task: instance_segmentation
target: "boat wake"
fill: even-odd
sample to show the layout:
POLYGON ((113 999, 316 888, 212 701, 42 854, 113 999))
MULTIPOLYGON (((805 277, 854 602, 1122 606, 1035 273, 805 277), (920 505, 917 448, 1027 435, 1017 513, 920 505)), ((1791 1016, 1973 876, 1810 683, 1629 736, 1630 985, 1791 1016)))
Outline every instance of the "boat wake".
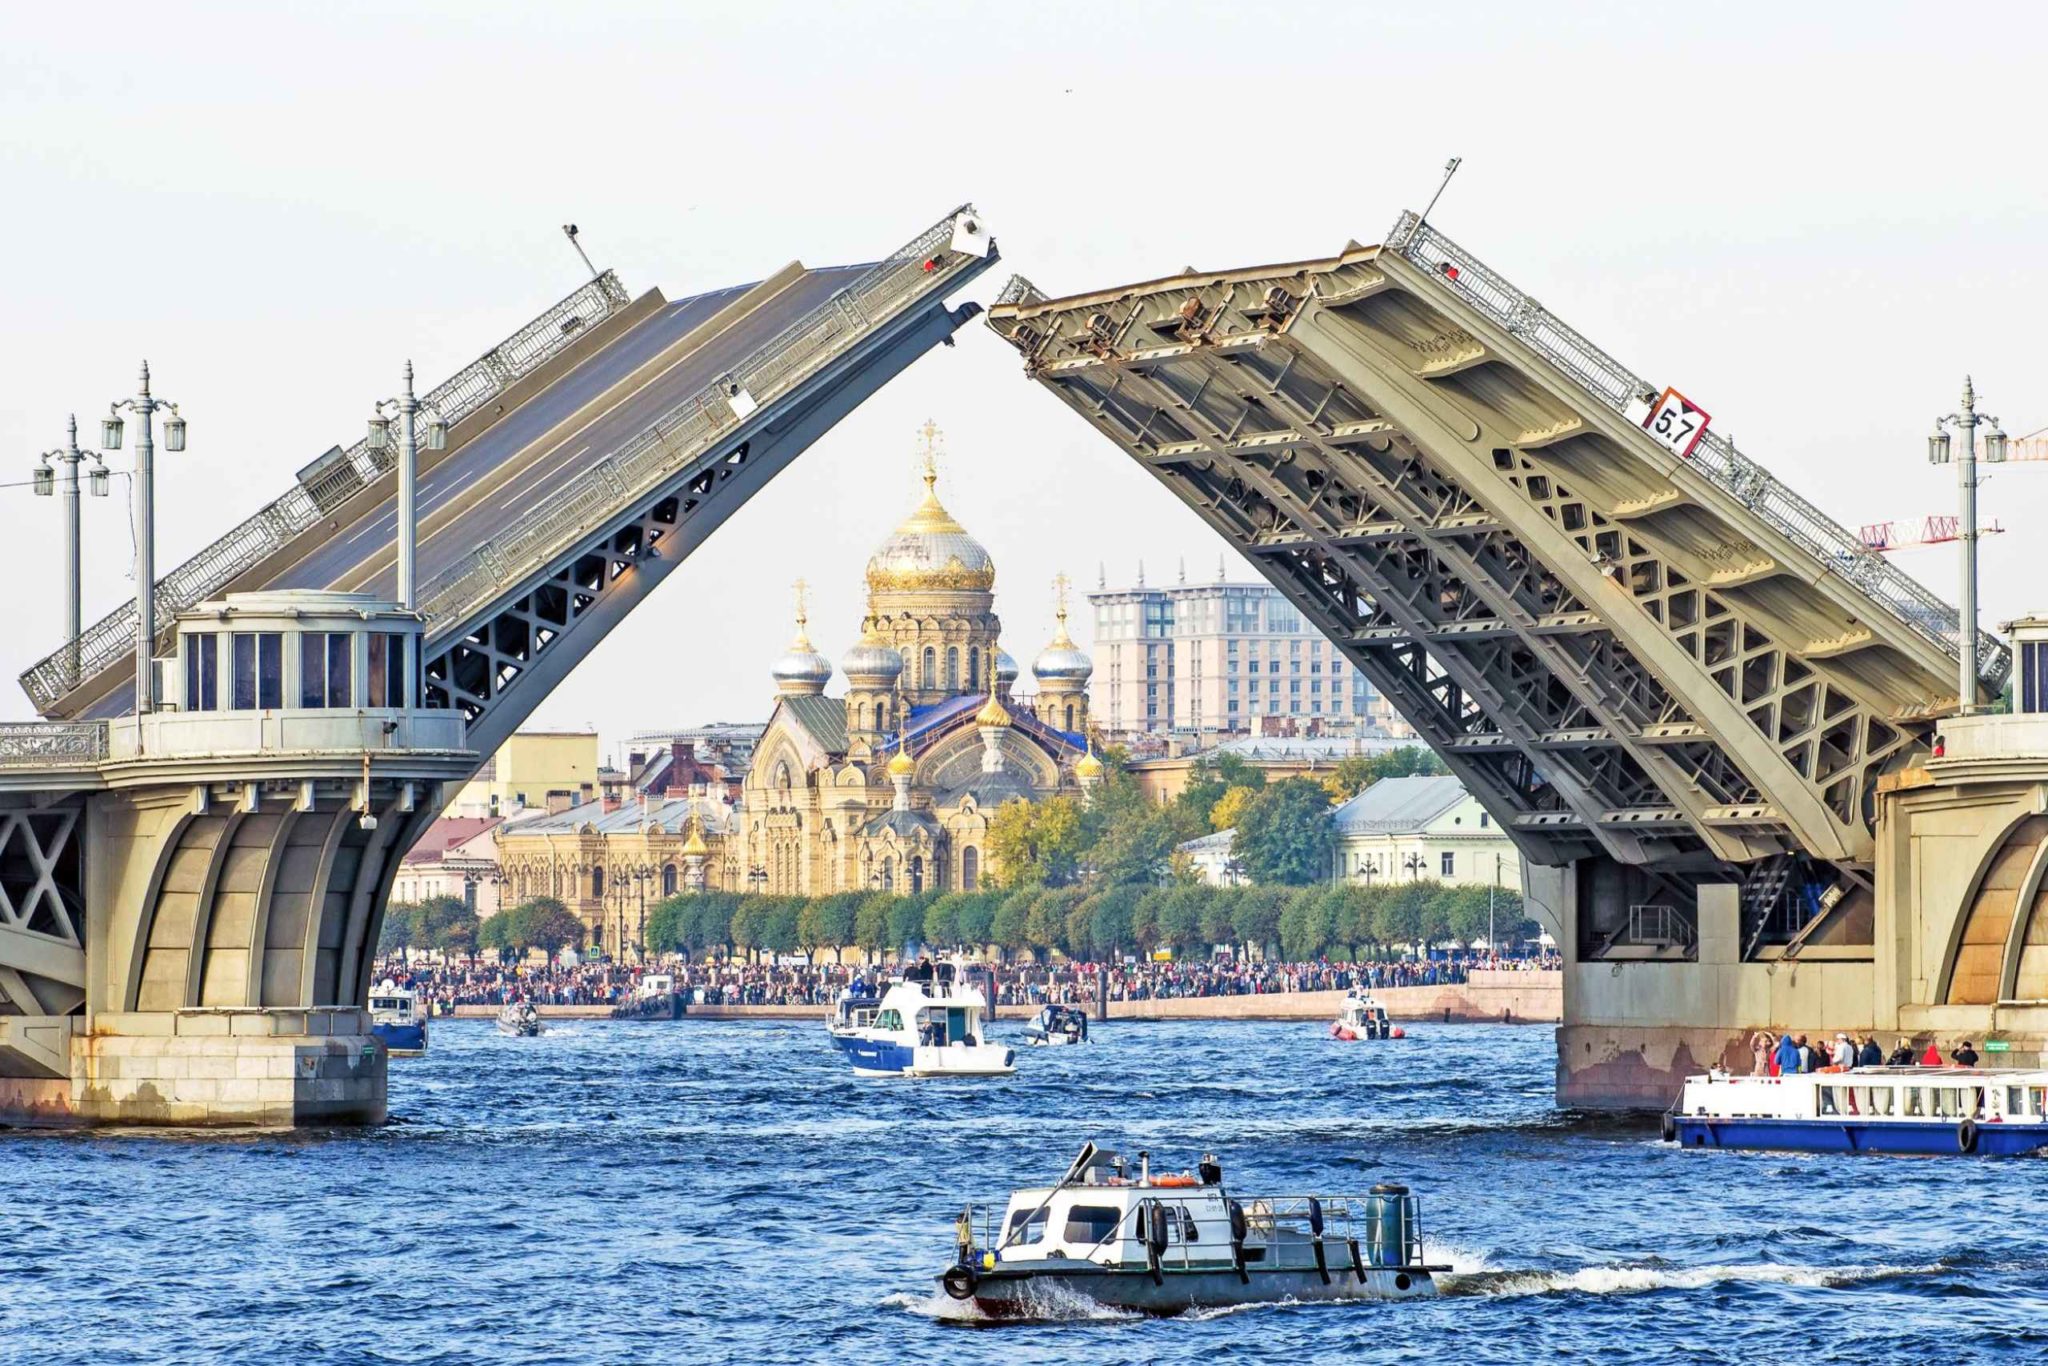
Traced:
POLYGON ((1771 1284, 1812 1288, 1834 1288, 1897 1277, 1933 1273, 1941 1268, 1891 1265, 1822 1267, 1766 1263, 1684 1266, 1653 1259, 1573 1269, 1535 1270, 1458 1269, 1439 1278, 1440 1292, 1447 1296, 1490 1297, 1503 1298, 1555 1294, 1624 1295, 1669 1290, 1693 1290, 1733 1283, 1771 1284))

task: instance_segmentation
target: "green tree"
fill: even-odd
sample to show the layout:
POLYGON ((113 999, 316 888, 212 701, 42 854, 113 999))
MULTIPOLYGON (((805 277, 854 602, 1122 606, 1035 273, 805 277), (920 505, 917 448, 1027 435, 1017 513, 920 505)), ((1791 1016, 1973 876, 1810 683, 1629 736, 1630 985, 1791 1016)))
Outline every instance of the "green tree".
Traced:
POLYGON ((1243 864, 1254 881, 1301 886, 1327 878, 1334 841, 1329 819, 1329 796, 1322 786, 1304 778, 1290 778, 1264 787, 1246 807, 1236 829, 1232 855, 1243 864))
POLYGON ((1209 823, 1212 830, 1217 832, 1235 828, 1242 816, 1244 811, 1258 794, 1258 790, 1248 787, 1233 787, 1227 789, 1211 810, 1209 823))
POLYGON ((733 914, 729 930, 734 948, 747 951, 750 957, 766 947, 765 921, 773 898, 757 894, 749 894, 742 897, 733 914))
POLYGON ((1089 939, 1096 952, 1106 958, 1115 958, 1121 951, 1137 946, 1133 934, 1133 912, 1147 889, 1127 885, 1106 888, 1092 896, 1087 903, 1090 915, 1089 939))
POLYGON ((411 909, 411 940, 417 946, 432 948, 446 955, 471 954, 476 950, 480 921, 474 909, 462 898, 443 895, 429 898, 411 909))
POLYGON ((1320 888, 1306 887, 1290 897, 1278 918, 1279 940, 1283 954, 1290 961, 1308 961, 1323 955, 1329 947, 1331 929, 1328 903, 1320 888))
POLYGON ((1238 942, 1236 931, 1236 908, 1244 896, 1243 889, 1210 887, 1199 902, 1200 930, 1202 941, 1212 946, 1238 942))
POLYGON ((529 903, 520 910, 527 914, 527 921, 519 927, 527 948, 538 948, 551 958, 565 948, 583 946, 586 931, 583 921, 557 899, 545 898, 529 903))
POLYGON ((690 897, 690 912, 686 922, 687 946, 694 955, 705 956, 717 951, 729 954, 733 947, 733 919, 742 899, 739 893, 724 891, 707 891, 690 897))
POLYGON ((923 895, 893 897, 888 912, 888 922, 892 941, 899 950, 907 950, 921 939, 928 901, 923 895))
POLYGON ((1085 809, 1082 827, 1088 883, 1096 887, 1155 883, 1166 868, 1179 834, 1169 813, 1149 802, 1134 782, 1124 775, 1120 781, 1106 782, 1085 809))
POLYGON ((1201 886, 1179 886, 1159 889, 1155 916, 1159 941, 1175 950, 1177 954, 1185 954, 1202 946, 1202 906, 1217 889, 1201 886))
POLYGON ((649 914, 645 932, 645 943, 649 952, 657 955, 686 952, 691 946, 694 896, 687 894, 678 894, 667 897, 657 904, 649 914))
POLYGON ((961 942, 969 948, 980 949, 995 942, 993 927, 994 917, 1006 895, 998 891, 978 891, 973 893, 964 893, 955 911, 961 942))
POLYGON ((1038 802, 1014 801, 1003 804, 989 820, 988 852, 1005 888, 1067 885, 1076 880, 1087 844, 1080 801, 1072 797, 1056 796, 1038 802))
POLYGON ((798 951, 800 944, 798 922, 803 903, 802 897, 766 897, 768 903, 762 913, 760 931, 761 947, 773 955, 785 955, 798 951))
POLYGON ((1287 888, 1252 886, 1238 889, 1232 908, 1233 929, 1238 942, 1247 945, 1257 945, 1264 952, 1278 947, 1280 918, 1290 898, 1287 888))
POLYGON ((861 898, 855 912, 855 941, 872 960, 874 956, 883 954, 891 947, 889 911, 894 899, 887 893, 875 892, 861 898))
POLYGON ((1038 888, 1027 887, 1010 892, 999 904, 992 919, 991 932, 993 941, 1005 954, 1028 947, 1027 925, 1030 909, 1038 894, 1038 888))
POLYGON ((1325 777, 1324 785, 1335 800, 1347 800, 1386 777, 1446 774, 1448 770, 1433 750, 1421 745, 1409 745, 1377 755, 1353 755, 1339 761, 1332 773, 1325 777))
POLYGON ((955 892, 942 894, 932 899, 926 908, 922 936, 925 943, 936 949, 963 944, 963 937, 958 916, 958 910, 965 894, 955 892))
POLYGON ((377 952, 381 957, 399 954, 414 946, 412 937, 415 912, 417 908, 413 903, 392 902, 387 905, 379 935, 377 952))

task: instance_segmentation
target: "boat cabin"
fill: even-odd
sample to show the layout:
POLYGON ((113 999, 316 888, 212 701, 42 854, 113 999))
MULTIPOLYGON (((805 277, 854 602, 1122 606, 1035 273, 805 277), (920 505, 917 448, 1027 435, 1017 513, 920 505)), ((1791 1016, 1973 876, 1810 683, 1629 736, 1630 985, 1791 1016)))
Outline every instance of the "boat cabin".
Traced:
POLYGON ((2039 1125, 2048 1119, 2048 1071, 2004 1071, 1906 1066, 1774 1077, 1719 1074, 1689 1079, 1682 1105, 1683 1114, 1729 1118, 1789 1119, 1854 1118, 1869 1121, 2021 1122, 2039 1125))

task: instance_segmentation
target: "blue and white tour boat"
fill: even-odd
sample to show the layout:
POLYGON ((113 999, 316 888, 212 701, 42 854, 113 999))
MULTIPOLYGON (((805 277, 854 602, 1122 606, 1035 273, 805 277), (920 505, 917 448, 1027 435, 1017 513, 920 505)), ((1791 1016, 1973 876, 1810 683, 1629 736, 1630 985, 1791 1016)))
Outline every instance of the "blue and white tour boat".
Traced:
POLYGON ((956 1224, 956 1259, 938 1278, 945 1292, 991 1318, 1038 1318, 1079 1297, 1115 1309, 1169 1315, 1194 1309, 1280 1301, 1412 1299, 1436 1294, 1436 1274, 1450 1268, 1426 1265, 1417 1200, 1404 1185, 1381 1184, 1364 1195, 1251 1196, 1228 1188, 1214 1156, 1204 1156, 1194 1173, 1154 1173, 1144 1152, 1134 1165, 1089 1143, 1056 1185, 1016 1190, 997 1222, 987 1208, 969 1205, 956 1224))
POLYGON ((988 1002, 980 990, 967 983, 959 965, 924 962, 909 969, 901 980, 890 983, 880 996, 843 994, 828 1025, 831 1038, 852 1063, 856 1075, 880 1077, 985 1076, 1014 1072, 1014 1052, 1008 1047, 988 1042, 984 1030, 988 1002))
POLYGON ((393 1056, 422 1056, 428 1047, 427 1018, 425 1006, 413 989, 399 986, 388 977, 371 992, 369 1000, 373 1036, 382 1042, 387 1052, 393 1056))
POLYGON ((1908 1154, 2013 1156, 2048 1150, 2048 1070, 1890 1066, 1780 1076, 1736 1075, 1717 1070, 1687 1079, 1678 1107, 1664 1118, 1664 1137, 1682 1147, 1908 1154))

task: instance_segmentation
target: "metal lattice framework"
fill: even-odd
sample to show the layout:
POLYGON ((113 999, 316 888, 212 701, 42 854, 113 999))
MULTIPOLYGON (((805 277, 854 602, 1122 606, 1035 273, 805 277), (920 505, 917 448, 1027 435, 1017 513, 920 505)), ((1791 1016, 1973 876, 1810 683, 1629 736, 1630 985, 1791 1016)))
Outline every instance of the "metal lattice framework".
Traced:
POLYGON ((83 999, 85 979, 85 923, 78 807, 67 805, 35 810, 0 811, 0 1015, 64 1015, 83 999))
MULTIPOLYGON (((1026 357, 1027 371, 1116 442, 1252 560, 1395 704, 1536 861, 1556 864, 1601 857, 1657 877, 1733 879, 1781 889, 1792 860, 1822 861, 1863 882, 1873 855, 1869 802, 1879 772, 1922 738, 1932 717, 1954 704, 1955 613, 1722 441, 1686 463, 1658 448, 1624 413, 1649 387, 1433 231, 1404 217, 1390 249, 1357 248, 1329 261, 1173 279, 1056 301, 1019 278, 1004 290, 989 323, 1026 357)), ((1984 681, 1996 687, 2008 657, 1991 641, 1984 681)))
POLYGON ((996 259, 950 250, 955 221, 974 210, 965 204, 872 266, 698 392, 678 404, 421 588, 421 606, 429 621, 426 679, 428 705, 460 707, 473 725, 550 651, 560 654, 564 637, 623 585, 636 594, 661 576, 800 449, 789 438, 804 427, 785 410, 808 403, 807 392, 840 364, 867 364, 913 312, 932 305, 996 259), (776 436, 763 441, 773 418, 776 436))
POLYGON ((100 722, 29 722, 25 723, 0 723, 0 768, 92 765, 105 758, 107 749, 106 727, 100 722))
MULTIPOLYGON (((372 450, 366 437, 344 451, 338 449, 307 466, 291 489, 159 580, 155 592, 161 644, 174 632, 176 614, 218 594, 239 576, 319 522, 327 512, 385 472, 395 458, 393 450, 372 450)), ((590 327, 631 302, 617 276, 608 271, 573 292, 422 398, 452 426, 574 343, 590 327)), ((137 611, 130 601, 27 670, 19 680, 38 709, 46 711, 79 684, 133 656, 137 611)))

